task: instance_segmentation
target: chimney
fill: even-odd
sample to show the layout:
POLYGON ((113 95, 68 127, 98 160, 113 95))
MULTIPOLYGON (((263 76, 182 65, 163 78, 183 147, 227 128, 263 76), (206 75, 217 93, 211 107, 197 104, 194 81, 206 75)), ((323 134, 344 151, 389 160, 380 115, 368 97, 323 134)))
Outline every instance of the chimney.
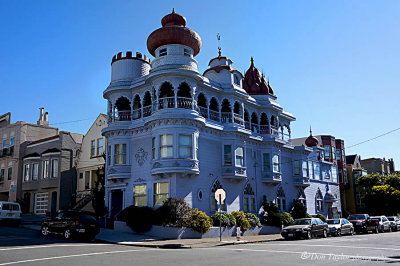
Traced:
POLYGON ((48 116, 48 112, 45 112, 44 114, 43 125, 48 126, 49 126, 48 116))
POLYGON ((37 125, 41 125, 43 120, 43 112, 44 108, 42 107, 40 109, 39 107, 40 110, 40 114, 38 122, 37 120, 37 125))

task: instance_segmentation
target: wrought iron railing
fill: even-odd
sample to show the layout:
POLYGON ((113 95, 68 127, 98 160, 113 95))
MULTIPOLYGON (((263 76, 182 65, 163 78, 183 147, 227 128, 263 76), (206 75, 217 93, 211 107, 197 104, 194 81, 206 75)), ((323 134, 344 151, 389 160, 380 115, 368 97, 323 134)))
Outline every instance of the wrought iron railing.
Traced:
POLYGON ((216 111, 210 109, 209 111, 210 119, 214 121, 218 121, 219 122, 220 120, 219 113, 220 112, 216 111))
POLYGON ((126 110, 122 111, 117 111, 116 115, 118 115, 115 117, 115 121, 127 121, 131 120, 131 111, 129 110, 126 110))
POLYGON ((224 123, 231 123, 232 121, 232 114, 229 112, 221 112, 221 122, 224 123))
POLYGON ((177 97, 177 108, 192 109, 192 106, 193 102, 192 98, 181 97, 177 97))
POLYGON ((158 100, 159 104, 159 109, 175 108, 175 98, 173 97, 164 97, 166 98, 161 98, 158 100))
POLYGON ((234 123, 239 125, 243 125, 244 123, 244 121, 242 117, 238 114, 234 113, 234 123))
POLYGON ((143 107, 143 117, 147 117, 151 115, 152 113, 152 106, 150 105, 148 106, 143 107))
POLYGON ((208 118, 208 111, 207 107, 198 106, 198 109, 200 113, 204 118, 208 118))

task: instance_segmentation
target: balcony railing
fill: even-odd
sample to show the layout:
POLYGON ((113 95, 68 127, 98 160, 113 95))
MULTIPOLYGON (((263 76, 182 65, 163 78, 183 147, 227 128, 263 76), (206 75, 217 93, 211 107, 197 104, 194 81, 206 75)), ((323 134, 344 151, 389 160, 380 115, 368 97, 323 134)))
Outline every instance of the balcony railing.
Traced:
POLYGON ((264 135, 269 134, 269 126, 265 125, 260 125, 260 134, 264 135))
POLYGON ((135 120, 140 118, 141 116, 141 109, 134 109, 132 112, 132 119, 135 120))
POLYGON ((243 125, 244 123, 244 121, 242 117, 238 114, 234 113, 234 123, 239 125, 243 125))
POLYGON ((257 133, 259 133, 259 125, 255 124, 254 125, 252 122, 251 127, 252 132, 257 133))
POLYGON ((164 97, 166 98, 161 98, 158 100, 159 104, 159 109, 175 108, 175 98, 173 97, 164 97))
POLYGON ((231 123, 232 121, 232 114, 229 112, 221 112, 221 122, 224 123, 231 123))
POLYGON ((244 122, 245 128, 250 130, 251 126, 250 128, 250 122, 248 121, 246 121, 244 122))
POLYGON ((126 110, 122 111, 118 111, 117 113, 117 116, 115 117, 115 121, 130 121, 131 119, 131 115, 130 110, 126 110))
POLYGON ((193 104, 192 98, 181 97, 177 97, 177 108, 192 109, 192 102, 193 104))
POLYGON ((271 134, 274 135, 278 136, 279 134, 279 132, 277 128, 273 127, 271 127, 271 134))
POLYGON ((210 108, 209 112, 210 116, 210 119, 214 121, 218 121, 219 123, 220 119, 219 116, 219 112, 217 111, 211 110, 210 108))
POLYGON ((151 106, 147 106, 143 107, 143 117, 147 117, 151 115, 152 113, 152 106, 150 105, 151 106))
POLYGON ((203 116, 204 118, 208 118, 208 111, 207 107, 198 106, 198 109, 202 117, 203 116))

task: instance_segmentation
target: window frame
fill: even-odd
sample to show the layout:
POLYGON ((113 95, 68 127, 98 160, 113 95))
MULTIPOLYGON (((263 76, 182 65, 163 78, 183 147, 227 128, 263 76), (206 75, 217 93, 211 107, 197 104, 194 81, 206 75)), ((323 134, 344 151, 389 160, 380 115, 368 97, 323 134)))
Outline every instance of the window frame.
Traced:
POLYGON ((263 165, 263 169, 262 167, 263 172, 271 172, 271 158, 270 153, 266 152, 268 153, 263 153, 262 159, 263 161, 262 160, 263 165))
POLYGON ((24 165, 23 172, 23 181, 25 182, 29 182, 30 180, 30 165, 29 163, 25 163, 24 165))
POLYGON ((301 171, 300 172, 301 168, 301 161, 299 160, 294 160, 293 164, 294 170, 293 174, 297 176, 300 175, 301 171))
POLYGON ((90 156, 91 158, 96 156, 96 140, 91 140, 90 145, 90 156))
POLYGON ((50 174, 50 163, 49 159, 45 159, 44 161, 43 159, 42 166, 42 178, 40 179, 45 179, 49 178, 50 174))
POLYGON ((58 176, 59 162, 58 158, 53 158, 55 159, 51 159, 51 173, 49 177, 52 178, 57 178, 58 176), (57 170, 55 174, 55 169, 57 170))
POLYGON ((10 166, 8 167, 7 176, 7 180, 12 180, 13 168, 14 167, 10 166))
POLYGON ((164 198, 163 201, 169 198, 170 189, 169 184, 168 182, 157 182, 153 184, 153 206, 161 206, 162 204, 162 201, 161 203, 161 204, 157 204, 155 203, 159 203, 160 199, 164 198), (160 183, 160 191, 161 189, 161 185, 164 184, 165 186, 165 183, 168 190, 168 192, 166 193, 156 193, 157 191, 157 187, 155 186, 159 185, 160 183), (157 200, 157 197, 161 197, 159 198, 157 200))
POLYGON ((96 146, 97 144, 96 150, 96 154, 97 156, 101 156, 104 152, 104 138, 98 138, 96 141, 96 146), (101 146, 100 144, 101 141, 101 146), (101 153, 100 151, 101 148, 101 153))
POLYGON ((239 147, 238 145, 235 149, 235 166, 240 167, 245 167, 244 149, 244 147, 240 146, 239 147), (240 152, 237 151, 241 150, 241 155, 240 152), (238 161, 239 159, 239 164, 237 163, 238 161))
POLYGON ((38 181, 39 177, 39 163, 35 162, 36 163, 32 163, 31 172, 31 180, 34 181, 38 181))
POLYGON ((279 156, 280 158, 279 154, 274 154, 272 157, 272 164, 273 172, 276 173, 280 173, 280 160, 279 156), (275 159, 276 157, 276 161, 275 159))
POLYGON ((156 137, 152 137, 152 159, 156 159, 156 137))
POLYGON ((125 143, 116 143, 118 144, 114 144, 114 165, 126 165, 127 163, 127 155, 128 153, 127 148, 127 144, 125 143), (117 150, 117 146, 119 147, 120 144, 121 150, 120 152, 118 148, 117 150))
POLYGON ((327 145, 324 145, 324 157, 325 159, 329 159, 330 157, 331 150, 331 146, 327 145))
POLYGON ((224 144, 223 147, 223 165, 227 166, 231 166, 233 165, 232 150, 232 145, 230 144, 224 144), (229 147, 229 151, 226 150, 227 147, 229 147))
POLYGON ((147 206, 147 184, 135 184, 133 187, 133 205, 136 206, 140 207, 147 206), (143 187, 144 185, 144 193, 142 194, 136 194, 135 188, 140 186, 143 187), (138 198, 144 198, 145 200, 145 205, 136 204, 138 198))
POLYGON ((0 183, 3 183, 5 179, 5 168, 1 168, 0 171, 0 183))
POLYGON ((162 134, 160 135, 159 146, 159 155, 160 159, 173 158, 174 158, 174 135, 172 134, 162 134), (169 135, 171 139, 171 143, 168 143, 168 137, 169 135), (163 152, 165 148, 166 154, 166 156, 163 156, 163 152), (168 151, 171 151, 171 155, 169 157, 168 155, 168 151), (163 144, 163 139, 165 135, 165 144, 163 144))
POLYGON ((178 146, 179 154, 179 158, 185 158, 189 159, 193 158, 193 142, 192 135, 190 134, 179 134, 178 137, 179 148, 178 146), (181 143, 181 137, 188 137, 188 138, 190 141, 190 145, 182 144, 181 143), (190 155, 186 156, 181 153, 181 148, 187 149, 186 152, 190 155))

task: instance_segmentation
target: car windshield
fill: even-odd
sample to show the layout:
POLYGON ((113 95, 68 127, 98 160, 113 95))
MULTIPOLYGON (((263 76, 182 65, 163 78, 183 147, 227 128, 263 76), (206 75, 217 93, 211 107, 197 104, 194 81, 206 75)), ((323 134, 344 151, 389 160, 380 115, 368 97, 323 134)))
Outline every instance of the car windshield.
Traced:
POLYGON ((327 224, 340 224, 340 220, 336 219, 334 220, 329 220, 328 219, 327 224))
POLYGON ((380 218, 378 217, 372 217, 371 220, 378 221, 380 221, 380 218))
POLYGON ((297 219, 299 220, 295 220, 293 223, 293 225, 310 225, 311 223, 311 219, 297 219))
POLYGON ((363 215, 352 215, 348 217, 348 220, 360 220, 365 219, 365 216, 363 215))
POLYGON ((85 214, 81 214, 80 217, 81 220, 88 221, 96 221, 96 218, 90 215, 85 214))
POLYGON ((395 221, 394 217, 388 217, 388 220, 391 221, 395 221))

